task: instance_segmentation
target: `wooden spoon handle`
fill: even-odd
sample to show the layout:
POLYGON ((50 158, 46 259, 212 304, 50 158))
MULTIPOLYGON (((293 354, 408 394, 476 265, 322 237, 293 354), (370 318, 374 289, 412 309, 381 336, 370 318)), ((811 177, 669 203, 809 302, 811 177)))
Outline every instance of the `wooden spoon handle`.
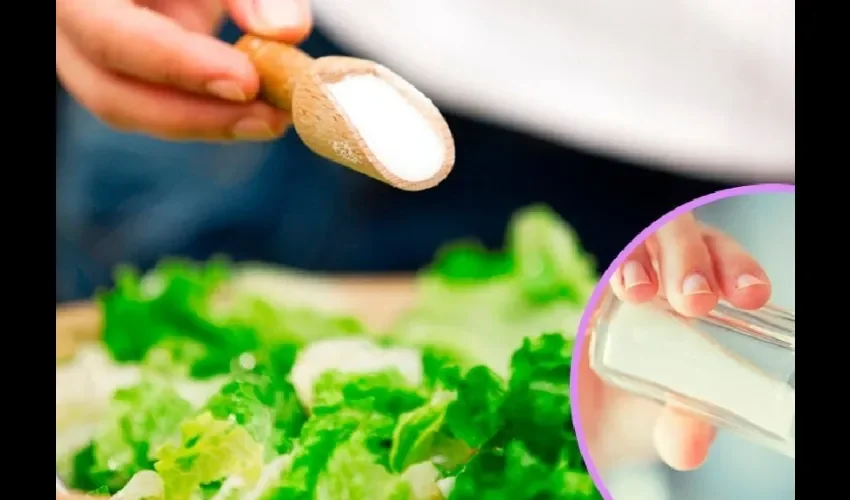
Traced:
POLYGON ((305 72, 315 59, 297 48, 280 42, 266 39, 253 35, 245 35, 236 42, 235 47, 248 55, 259 73, 261 86, 260 94, 262 98, 270 104, 281 109, 288 111, 292 111, 292 93, 297 76, 305 72))

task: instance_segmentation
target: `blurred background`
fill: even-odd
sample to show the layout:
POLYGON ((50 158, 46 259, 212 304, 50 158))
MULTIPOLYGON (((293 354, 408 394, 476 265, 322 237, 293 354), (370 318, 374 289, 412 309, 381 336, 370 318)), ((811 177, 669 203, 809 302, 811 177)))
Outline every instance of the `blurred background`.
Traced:
MULTIPOLYGON (((428 263, 439 245, 457 238, 476 238, 490 246, 500 245, 510 213, 529 203, 548 203, 572 225, 602 271, 638 232, 669 210, 698 196, 741 183, 795 180, 795 73, 794 2, 789 0, 719 0, 708 2, 597 0, 536 0, 533 6, 510 0, 431 0, 426 2, 314 0, 317 30, 301 47, 315 57, 340 54, 371 58, 393 69, 432 98, 445 115, 455 137, 457 156, 454 172, 437 188, 418 193, 400 192, 312 155, 293 132, 272 143, 248 144, 169 143, 110 130, 79 106, 57 85, 56 301, 88 298, 97 287, 110 283, 112 267, 125 261, 146 269, 167 255, 204 259, 215 254, 308 270, 346 273, 412 271, 428 263)), ((663 485, 675 500, 784 498, 771 480, 758 484, 759 469, 769 476, 787 469, 739 443, 722 438, 718 450, 753 462, 728 474, 712 461, 699 475, 671 476, 645 490, 623 485, 641 500, 668 498, 650 488, 663 485), (746 470, 750 496, 719 495, 715 490, 746 470)), ((227 23, 220 36, 231 43, 240 33, 227 23)))
MULTIPOLYGON (((718 499, 765 500, 787 500, 795 498, 795 461, 721 430, 705 464, 695 472, 676 472, 659 463, 604 471, 615 500, 714 500, 718 499)), ((761 263, 771 280, 773 288, 772 303, 793 310, 795 306, 795 195, 778 193, 741 196, 722 200, 700 208, 695 213, 700 220, 724 231, 736 239, 761 263)))

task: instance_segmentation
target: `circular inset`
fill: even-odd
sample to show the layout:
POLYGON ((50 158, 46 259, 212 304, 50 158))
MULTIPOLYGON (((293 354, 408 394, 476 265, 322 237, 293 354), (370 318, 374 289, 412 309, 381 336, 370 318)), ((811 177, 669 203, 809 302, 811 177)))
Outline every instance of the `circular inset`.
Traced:
POLYGON ((795 406, 794 219, 794 185, 766 184, 725 190, 695 200, 668 213, 639 234, 617 257, 596 287, 580 322, 572 375, 572 405, 581 452, 598 487, 608 500, 642 500, 646 496, 631 486, 621 491, 616 486, 623 464, 641 462, 650 470, 659 460, 674 470, 689 471, 703 467, 720 429, 724 443, 701 473, 704 478, 685 493, 667 488, 669 498, 698 495, 702 484, 713 483, 718 489, 704 497, 743 498, 785 498, 794 499, 795 406), (724 453, 757 457, 764 471, 764 461, 776 464, 771 472, 771 493, 758 492, 761 482, 748 467, 723 468, 724 453), (739 473, 741 480, 705 481, 710 475, 739 473), (786 490, 777 489, 776 478, 789 478, 786 490))

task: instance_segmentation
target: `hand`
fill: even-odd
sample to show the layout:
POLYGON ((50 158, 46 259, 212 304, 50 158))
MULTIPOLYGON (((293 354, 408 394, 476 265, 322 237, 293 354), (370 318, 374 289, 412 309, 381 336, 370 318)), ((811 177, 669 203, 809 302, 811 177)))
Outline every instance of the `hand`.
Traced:
MULTIPOLYGON (((705 315, 712 310, 721 298, 741 309, 757 309, 765 305, 771 295, 771 285, 763 269, 737 242, 721 232, 701 224, 689 213, 669 222, 633 251, 611 278, 609 287, 621 300, 633 303, 643 303, 651 300, 661 293, 679 314, 693 317, 705 315)), ((619 390, 605 386, 592 371, 586 355, 581 360, 580 405, 584 429, 588 436, 594 460, 597 464, 649 454, 653 448, 666 463, 676 470, 694 470, 705 461, 716 430, 702 421, 670 408, 658 409, 656 405, 629 396, 619 390), (620 434, 608 430, 613 414, 629 412, 620 434)))
POLYGON ((280 136, 290 121, 287 114, 255 99, 259 89, 259 76, 246 55, 210 35, 220 25, 226 10, 244 31, 292 43, 300 42, 311 30, 311 16, 306 0, 99 0, 56 0, 56 72, 65 88, 85 107, 105 122, 119 129, 170 139, 243 140, 268 140, 280 136))
POLYGON ((705 315, 713 309, 721 297, 740 309, 758 309, 767 303, 771 292, 770 282, 761 266, 730 237, 717 230, 701 224, 689 213, 667 223, 634 251, 612 277, 610 284, 613 291, 622 300, 635 303, 647 302, 661 292, 676 311, 684 315, 693 317, 705 315))

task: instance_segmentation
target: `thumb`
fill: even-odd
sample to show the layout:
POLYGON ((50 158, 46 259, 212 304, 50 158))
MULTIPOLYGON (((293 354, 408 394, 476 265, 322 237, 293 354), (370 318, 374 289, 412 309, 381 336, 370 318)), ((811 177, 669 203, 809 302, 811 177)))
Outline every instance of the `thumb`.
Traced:
POLYGON ((235 23, 245 32, 279 40, 288 43, 295 44, 300 42, 309 35, 312 27, 312 16, 308 0, 226 0, 227 7, 235 23))

